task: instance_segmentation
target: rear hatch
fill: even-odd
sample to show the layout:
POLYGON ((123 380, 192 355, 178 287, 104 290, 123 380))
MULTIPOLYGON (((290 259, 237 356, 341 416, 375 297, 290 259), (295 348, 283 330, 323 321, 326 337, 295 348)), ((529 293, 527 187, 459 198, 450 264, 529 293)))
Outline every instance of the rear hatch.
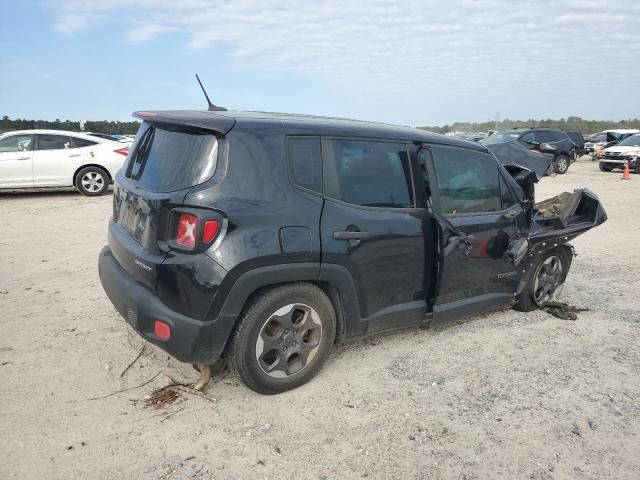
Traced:
POLYGON ((143 121, 124 166, 117 174, 114 186, 113 205, 113 214, 109 229, 109 246, 118 263, 136 280, 155 293, 159 266, 164 260, 169 250, 166 242, 171 209, 182 205, 185 197, 193 187, 206 181, 213 176, 217 164, 218 141, 214 132, 198 127, 151 121, 143 121))

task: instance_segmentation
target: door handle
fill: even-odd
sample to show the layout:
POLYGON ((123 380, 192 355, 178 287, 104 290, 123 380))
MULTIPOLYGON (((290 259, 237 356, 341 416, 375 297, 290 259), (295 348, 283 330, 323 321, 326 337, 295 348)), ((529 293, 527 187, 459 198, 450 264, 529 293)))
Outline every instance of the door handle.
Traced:
POLYGON ((369 236, 368 232, 358 231, 333 231, 333 238, 337 240, 360 240, 368 237, 369 236))
POLYGON ((515 218, 518 214, 518 212, 514 209, 510 209, 501 216, 506 219, 511 219, 515 218))
POLYGON ((78 157, 81 155, 79 154, 72 154, 68 155, 68 157, 78 157))
POLYGON ((18 161, 22 161, 31 159, 32 158, 28 156, 26 157, 21 157, 17 158, 18 161))

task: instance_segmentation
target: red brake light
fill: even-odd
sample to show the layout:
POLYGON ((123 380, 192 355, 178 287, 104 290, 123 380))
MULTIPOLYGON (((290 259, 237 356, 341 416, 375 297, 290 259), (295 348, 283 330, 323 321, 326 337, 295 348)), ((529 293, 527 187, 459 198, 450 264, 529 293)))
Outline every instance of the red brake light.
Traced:
POLYGON ((196 216, 190 215, 185 213, 181 213, 179 218, 176 242, 181 246, 188 249, 194 249, 196 242, 198 220, 196 216))
POLYGON ((171 331, 170 326, 166 323, 159 320, 155 320, 154 325, 154 333, 156 337, 160 340, 165 341, 169 340, 171 335, 171 331))
POLYGON ((120 154, 124 156, 127 156, 129 152, 129 147, 123 147, 125 148, 121 148, 113 151, 116 153, 120 154))
POLYGON ((204 222, 203 235, 203 243, 211 243, 217 235, 219 228, 219 222, 216 220, 208 220, 204 222))

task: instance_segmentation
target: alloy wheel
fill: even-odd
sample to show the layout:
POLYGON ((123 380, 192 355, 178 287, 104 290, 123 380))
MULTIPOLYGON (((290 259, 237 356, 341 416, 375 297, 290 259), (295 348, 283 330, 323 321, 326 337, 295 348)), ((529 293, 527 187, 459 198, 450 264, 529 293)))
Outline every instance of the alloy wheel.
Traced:
POLYGON ((104 186, 104 180, 103 176, 99 173, 95 171, 89 171, 82 176, 81 183, 82 187, 88 192, 95 193, 101 190, 104 186))
POLYGON ((296 303, 287 305, 274 312, 265 322, 260 331, 256 342, 255 355, 261 370, 266 374, 275 378, 286 378, 297 374, 304 370, 311 362, 319 350, 322 337, 322 324, 319 316, 315 309, 305 304, 296 303))
POLYGON ((553 300, 557 292, 558 287, 560 286, 563 280, 563 265, 561 260, 557 255, 552 255, 544 260, 535 273, 533 287, 533 297, 536 304, 541 306, 548 302, 553 300))

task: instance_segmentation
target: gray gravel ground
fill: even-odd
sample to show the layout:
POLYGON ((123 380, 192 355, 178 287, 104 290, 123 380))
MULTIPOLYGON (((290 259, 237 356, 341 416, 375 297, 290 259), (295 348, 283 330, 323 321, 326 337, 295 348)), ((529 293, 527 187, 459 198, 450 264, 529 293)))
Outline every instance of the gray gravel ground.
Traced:
POLYGON ((171 479, 284 478, 307 479, 386 478, 485 479, 640 478, 640 260, 638 255, 640 175, 623 183, 619 173, 599 173, 596 164, 584 160, 572 166, 566 175, 542 180, 538 200, 581 186, 590 186, 603 200, 611 220, 574 242, 578 253, 561 299, 588 309, 574 322, 555 318, 544 312, 522 313, 509 310, 482 316, 462 324, 435 330, 412 330, 338 347, 319 376, 306 386, 277 396, 259 396, 229 377, 218 378, 206 392, 219 400, 217 406, 190 394, 160 410, 145 408, 140 400, 164 383, 163 374, 147 385, 100 400, 87 399, 139 385, 160 371, 187 381, 195 380, 195 371, 151 347, 122 379, 119 373, 135 358, 143 343, 128 330, 102 292, 97 275, 97 255, 105 241, 111 198, 87 199, 72 193, 0 194, 0 379, 0 452, 0 469, 4 478, 171 479))

